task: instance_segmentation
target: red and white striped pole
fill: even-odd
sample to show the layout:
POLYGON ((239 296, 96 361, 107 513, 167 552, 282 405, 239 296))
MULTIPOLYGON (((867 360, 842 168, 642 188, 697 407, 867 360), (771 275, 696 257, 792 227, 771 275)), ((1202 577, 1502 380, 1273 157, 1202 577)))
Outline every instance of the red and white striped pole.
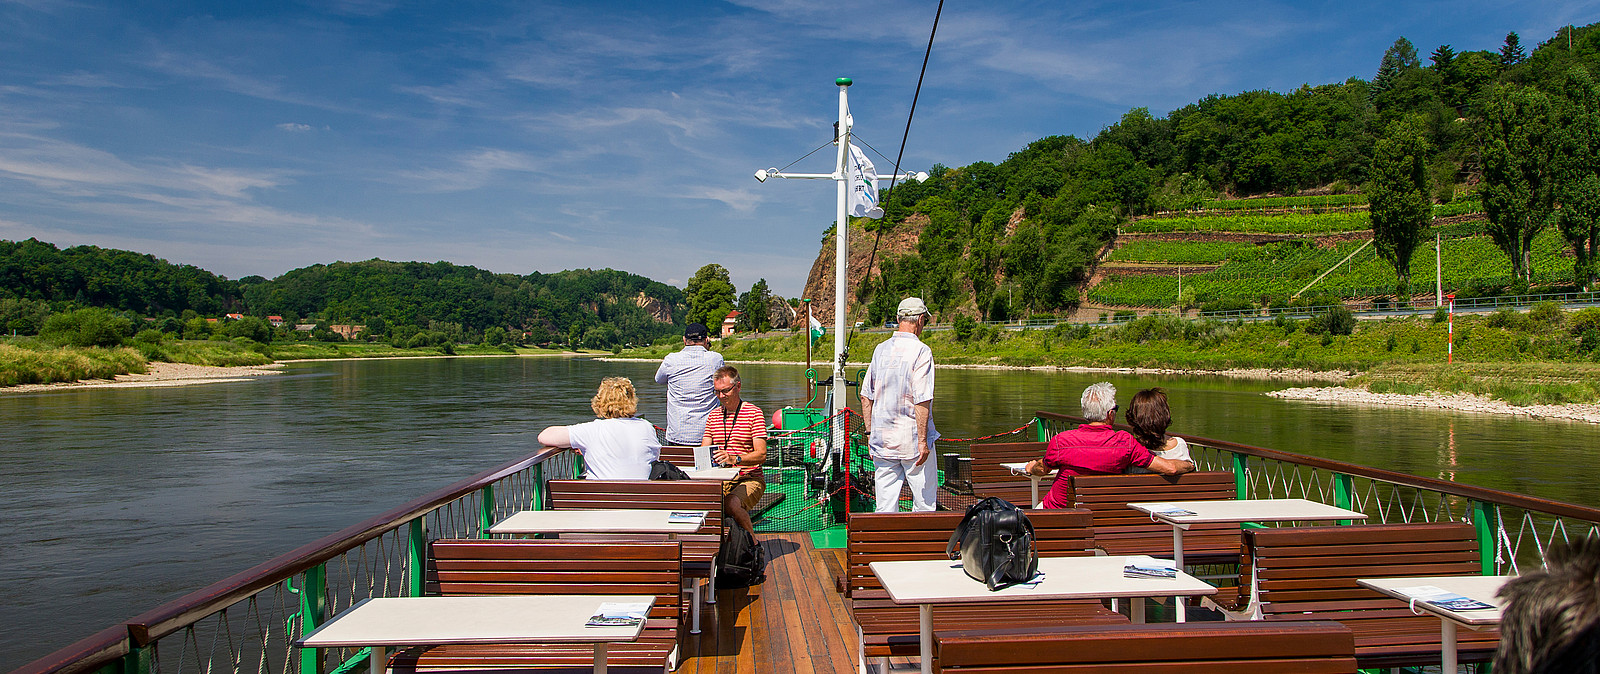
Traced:
POLYGON ((1453 328, 1454 294, 1445 295, 1449 303, 1447 326, 1448 341, 1447 342, 1447 364, 1453 363, 1453 328))

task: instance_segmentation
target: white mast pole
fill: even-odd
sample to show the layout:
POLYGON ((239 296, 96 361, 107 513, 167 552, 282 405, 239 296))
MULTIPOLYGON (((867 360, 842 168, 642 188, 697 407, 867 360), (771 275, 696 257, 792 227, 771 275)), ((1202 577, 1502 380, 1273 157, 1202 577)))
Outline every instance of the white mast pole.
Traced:
POLYGON ((837 158, 834 178, 837 186, 835 231, 836 235, 835 276, 834 338, 832 402, 829 414, 836 415, 848 407, 845 380, 845 367, 844 358, 847 345, 845 328, 847 315, 848 221, 847 205, 848 201, 849 173, 847 164, 851 131, 851 121, 848 109, 847 92, 853 81, 848 78, 837 78, 836 83, 839 93, 839 134, 837 140, 837 158))

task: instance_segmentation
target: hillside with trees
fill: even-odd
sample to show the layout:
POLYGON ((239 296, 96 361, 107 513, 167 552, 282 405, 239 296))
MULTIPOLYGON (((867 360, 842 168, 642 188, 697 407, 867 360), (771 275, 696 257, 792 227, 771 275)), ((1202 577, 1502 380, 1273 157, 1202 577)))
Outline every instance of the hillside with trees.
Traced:
MULTIPOLYGON (((1411 42, 1401 37, 1383 54, 1374 77, 1299 88, 1291 92, 1249 91, 1234 95, 1213 95, 1157 118, 1142 107, 1130 111, 1090 140, 1058 135, 1033 142, 998 164, 979 162, 959 168, 935 166, 927 182, 900 184, 883 192, 884 219, 853 221, 873 243, 900 236, 908 245, 890 246, 851 274, 856 315, 876 324, 889 315, 899 296, 920 294, 943 320, 956 313, 999 319, 1076 309, 1102 255, 1110 250, 1121 228, 1146 215, 1196 210, 1213 200, 1250 195, 1340 194, 1373 189, 1383 238, 1378 255, 1397 267, 1380 286, 1403 287, 1414 273, 1407 265, 1417 248, 1416 218, 1427 203, 1448 204, 1466 195, 1481 200, 1485 231, 1506 257, 1513 281, 1536 282, 1531 267, 1541 233, 1552 234, 1559 219, 1561 239, 1584 250, 1566 277, 1587 284, 1595 247, 1597 147, 1593 83, 1600 66, 1600 32, 1595 25, 1563 29, 1528 54, 1514 32, 1496 49, 1458 52, 1441 44, 1424 61, 1411 42)), ((826 244, 807 288, 826 286, 832 263, 826 244)), ((1372 231, 1364 198, 1358 225, 1340 225, 1339 231, 1372 231)))

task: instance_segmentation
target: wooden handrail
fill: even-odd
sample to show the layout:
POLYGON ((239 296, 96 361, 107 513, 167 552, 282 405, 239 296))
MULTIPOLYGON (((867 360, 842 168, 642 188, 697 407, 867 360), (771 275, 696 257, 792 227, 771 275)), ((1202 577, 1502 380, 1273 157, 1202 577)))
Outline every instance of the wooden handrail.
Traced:
POLYGON ((487 485, 541 463, 567 450, 563 448, 543 447, 531 455, 465 479, 293 550, 264 563, 162 605, 17 669, 11 674, 71 674, 97 669, 127 654, 135 647, 143 647, 196 621, 226 608, 284 580, 324 562, 487 485))
MULTIPOLYGON (((1495 489, 1462 484, 1445 480, 1418 476, 1341 461, 1293 453, 1185 434, 1170 433, 1189 442, 1240 454, 1285 462, 1412 487, 1421 488, 1461 497, 1547 513, 1552 515, 1600 523, 1600 509, 1533 497, 1495 489)), ((1072 423, 1087 423, 1084 418, 1039 410, 1035 417, 1056 421, 1072 423)), ((1115 428, 1132 431, 1130 426, 1116 423, 1115 428)))

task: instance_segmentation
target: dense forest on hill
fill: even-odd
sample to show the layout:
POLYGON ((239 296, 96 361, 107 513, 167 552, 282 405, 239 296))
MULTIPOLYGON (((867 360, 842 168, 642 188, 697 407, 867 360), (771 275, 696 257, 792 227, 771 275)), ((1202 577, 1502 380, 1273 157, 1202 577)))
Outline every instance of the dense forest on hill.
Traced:
MULTIPOLYGON (((297 322, 366 325, 371 338, 405 343, 424 342, 481 342, 485 334, 496 329, 514 341, 541 344, 550 342, 605 349, 628 343, 646 343, 677 331, 686 310, 683 290, 623 271, 582 269, 524 276, 501 274, 445 262, 340 262, 297 269, 271 280, 256 275, 233 281, 193 266, 173 264, 146 254, 87 246, 62 249, 30 238, 22 242, 0 241, 0 329, 30 335, 42 329, 49 315, 89 307, 110 309, 135 318, 175 318, 218 317, 227 312, 255 316, 282 315, 290 326, 297 322)), ((156 324, 192 335, 181 321, 162 321, 156 324)), ((318 330, 316 335, 336 339, 333 332, 318 330)))
POLYGON ((1374 77, 1300 88, 1290 92, 1250 91, 1231 96, 1213 95, 1157 118, 1137 107, 1090 140, 1058 135, 1035 141, 998 164, 979 162, 959 168, 934 167, 927 182, 898 185, 883 192, 884 219, 862 222, 870 230, 922 226, 915 252, 880 257, 881 276, 857 288, 856 301, 868 303, 868 321, 878 322, 890 314, 899 296, 920 294, 936 312, 967 311, 995 319, 1074 307, 1095 258, 1127 218, 1154 212, 1195 208, 1218 195, 1293 194, 1312 189, 1341 192, 1358 190, 1369 177, 1374 147, 1389 123, 1409 116, 1424 130, 1427 150, 1426 170, 1433 199, 1442 203, 1476 188, 1483 176, 1484 115, 1494 96, 1525 87, 1556 93, 1573 66, 1594 74, 1600 70, 1600 31, 1595 25, 1564 29, 1527 54, 1514 32, 1495 50, 1457 52, 1449 45, 1437 46, 1425 60, 1404 37, 1384 53, 1374 77))

